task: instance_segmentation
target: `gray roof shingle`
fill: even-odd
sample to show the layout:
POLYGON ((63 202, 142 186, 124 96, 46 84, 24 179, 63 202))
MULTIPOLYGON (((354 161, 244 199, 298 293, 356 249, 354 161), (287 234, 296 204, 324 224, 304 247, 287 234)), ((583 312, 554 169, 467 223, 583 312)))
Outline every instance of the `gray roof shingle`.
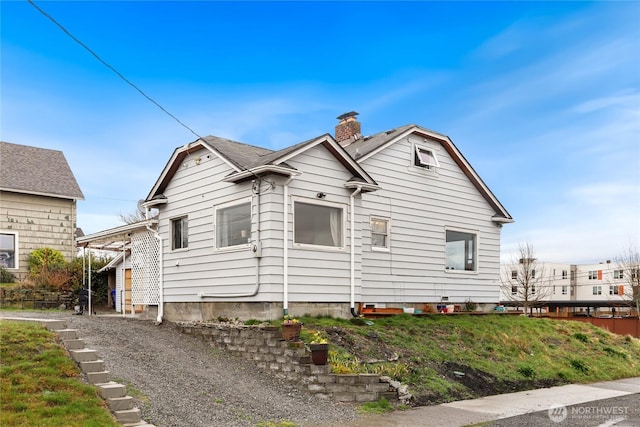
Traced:
POLYGON ((43 195, 54 197, 76 199, 84 199, 84 196, 69 166, 64 155, 61 151, 9 143, 0 141, 0 190, 43 195))

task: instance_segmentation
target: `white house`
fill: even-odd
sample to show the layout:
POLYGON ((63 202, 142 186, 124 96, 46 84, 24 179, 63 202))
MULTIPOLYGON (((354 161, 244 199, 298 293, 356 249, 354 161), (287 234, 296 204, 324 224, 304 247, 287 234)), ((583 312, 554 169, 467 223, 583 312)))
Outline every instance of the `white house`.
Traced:
POLYGON ((225 317, 272 319, 284 313, 354 316, 363 304, 400 307, 442 302, 495 304, 499 302, 500 236, 501 225, 514 221, 448 137, 412 124, 368 137, 362 137, 355 112, 340 116, 335 138, 329 133, 277 152, 212 136, 199 139, 176 149, 142 205, 160 211, 154 220, 86 236, 78 241, 90 247, 114 239, 130 240, 132 269, 155 260, 158 274, 132 274, 132 305, 158 306, 157 318, 203 320, 225 317), (139 233, 144 234, 144 242, 135 242, 139 233), (136 250, 148 251, 137 257, 136 250))

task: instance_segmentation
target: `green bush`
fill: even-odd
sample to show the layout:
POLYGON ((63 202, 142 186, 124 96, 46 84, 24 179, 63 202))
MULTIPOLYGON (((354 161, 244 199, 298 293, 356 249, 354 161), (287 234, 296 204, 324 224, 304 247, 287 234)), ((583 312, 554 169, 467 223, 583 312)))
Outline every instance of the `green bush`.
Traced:
POLYGON ((14 283, 16 279, 15 275, 7 270, 6 268, 2 267, 0 267, 0 283, 14 283))
POLYGON ((39 273, 42 269, 57 270, 62 268, 65 266, 66 262, 61 252, 52 248, 45 247, 36 249, 31 252, 28 258, 28 264, 30 273, 39 273))

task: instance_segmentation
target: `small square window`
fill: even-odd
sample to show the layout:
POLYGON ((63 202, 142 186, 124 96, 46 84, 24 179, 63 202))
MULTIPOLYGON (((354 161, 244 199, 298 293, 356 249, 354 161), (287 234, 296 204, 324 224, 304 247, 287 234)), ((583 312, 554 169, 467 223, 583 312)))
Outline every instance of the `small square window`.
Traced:
POLYGON ((188 248, 188 222, 187 217, 182 217, 171 220, 172 244, 172 250, 180 249, 188 248))
POLYGON ((389 250, 389 220, 381 218, 371 218, 371 243, 372 249, 377 250, 389 250))
POLYGON ((434 151, 430 149, 415 145, 414 166, 426 169, 429 169, 440 166, 434 151))

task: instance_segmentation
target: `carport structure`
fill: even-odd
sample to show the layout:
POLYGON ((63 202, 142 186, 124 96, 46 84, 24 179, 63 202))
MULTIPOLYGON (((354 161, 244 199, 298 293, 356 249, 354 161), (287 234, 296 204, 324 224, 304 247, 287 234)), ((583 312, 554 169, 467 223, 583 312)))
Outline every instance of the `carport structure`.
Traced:
MULTIPOLYGON (((158 219, 150 219, 117 227, 77 238, 77 245, 87 252, 90 260, 93 251, 111 251, 116 254, 111 261, 98 272, 115 271, 116 310, 124 315, 128 314, 133 315, 146 311, 153 307, 157 307, 157 322, 162 321, 163 309, 161 264, 162 262, 161 239, 157 232, 158 219)), ((90 273, 90 261, 87 267, 87 272, 89 279, 89 290, 91 290, 90 273)), ((93 312, 89 301, 89 313, 93 312)))

